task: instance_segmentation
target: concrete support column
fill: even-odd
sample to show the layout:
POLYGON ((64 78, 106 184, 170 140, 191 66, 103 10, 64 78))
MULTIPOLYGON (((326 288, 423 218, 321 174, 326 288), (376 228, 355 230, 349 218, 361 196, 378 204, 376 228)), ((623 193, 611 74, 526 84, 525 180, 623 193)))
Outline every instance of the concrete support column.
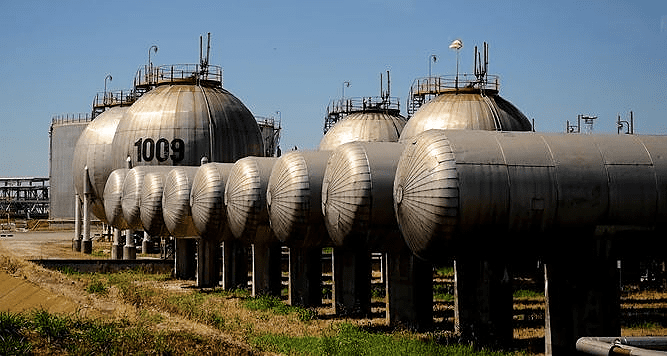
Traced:
POLYGON ((220 242, 214 241, 208 239, 198 238, 197 240, 197 269, 196 282, 198 287, 213 287, 218 286, 219 282, 220 268, 219 270, 220 248, 220 242))
POLYGON ((239 240, 228 240, 222 243, 222 288, 226 290, 231 290, 239 287, 243 288, 247 287, 248 279, 248 267, 246 250, 244 245, 239 240))
POLYGON ((73 250, 78 251, 76 252, 81 252, 81 241, 82 237, 81 232, 81 202, 79 194, 75 194, 75 214, 74 237, 72 241, 73 250))
POLYGON ((513 294, 510 275, 507 264, 502 258, 468 257, 459 257, 454 261, 455 283, 455 329, 464 340, 471 341, 481 346, 489 346, 502 347, 511 345, 513 337, 513 294))
POLYGON ((289 248, 289 296, 288 301, 290 305, 296 305, 306 307, 322 306, 322 263, 321 261, 322 253, 322 248, 289 248))
POLYGON ((129 229, 127 230, 126 231, 126 240, 125 245, 123 249, 123 259, 126 260, 135 260, 136 258, 136 249, 134 241, 134 236, 133 238, 134 231, 133 229, 129 229))
POLYGON ((193 279, 196 275, 196 265, 195 261, 196 245, 196 239, 189 239, 175 238, 175 250, 174 254, 175 266, 175 277, 181 279, 193 279))
POLYGON ((280 296, 282 286, 281 281, 282 277, 281 264, 281 257, 282 253, 280 245, 269 243, 263 244, 252 244, 252 296, 265 295, 280 296))
POLYGON ((577 241, 577 245, 564 244, 571 249, 551 255, 545 264, 545 302, 546 306, 545 355, 571 355, 576 353, 576 340, 581 337, 606 335, 613 336, 620 336, 620 294, 618 286, 618 271, 615 258, 610 253, 610 242, 603 240, 595 240, 592 235, 570 240, 577 241))
POLYGON ((144 230, 144 237, 142 241, 142 250, 141 250, 143 254, 151 253, 153 249, 153 242, 151 238, 148 233, 144 230))
POLYGON ((350 315, 369 316, 371 311, 371 257, 369 252, 362 249, 358 249, 342 247, 334 247, 332 255, 333 269, 333 302, 335 309, 337 315, 350 315))
POLYGON ((402 250, 385 254, 382 259, 386 260, 387 275, 386 282, 387 298, 387 311, 386 318, 389 325, 401 324, 411 329, 422 330, 431 326, 433 322, 433 268, 431 264, 417 258, 407 247, 402 250))
POLYGON ((111 259, 119 260, 123 259, 123 250, 120 231, 118 228, 113 228, 113 241, 111 251, 111 259))

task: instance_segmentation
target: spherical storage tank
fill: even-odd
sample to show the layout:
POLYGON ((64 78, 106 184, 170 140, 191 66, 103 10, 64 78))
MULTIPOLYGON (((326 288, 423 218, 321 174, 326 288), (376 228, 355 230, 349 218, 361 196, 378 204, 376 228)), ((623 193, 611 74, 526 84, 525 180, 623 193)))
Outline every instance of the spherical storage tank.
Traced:
POLYGON ((350 113, 342 120, 336 123, 325 135, 320 142, 319 147, 320 150, 332 150, 344 143, 357 141, 364 142, 397 142, 407 120, 399 114, 395 114, 384 111, 362 111, 350 113))
POLYGON ((131 106, 119 124, 113 142, 115 168, 123 167, 127 157, 130 157, 133 167, 145 165, 198 166, 202 158, 207 157, 210 162, 231 162, 249 155, 262 156, 263 146, 258 126, 253 116, 241 101, 222 87, 222 70, 215 66, 208 66, 205 71, 195 65, 182 65, 180 66, 160 66, 158 70, 156 87, 145 94, 131 106))
POLYGON ((165 186, 162 198, 163 214, 165 224, 173 237, 198 237, 198 233, 195 227, 192 217, 190 202, 191 190, 195 175, 200 167, 178 167, 171 170, 165 178, 165 186))
POLYGON ((103 195, 104 199, 104 204, 106 216, 106 221, 112 226, 119 229, 128 229, 129 225, 125 220, 122 209, 122 198, 124 181, 130 169, 124 168, 118 169, 111 172, 108 178, 105 186, 103 195))
POLYGON ((114 168, 112 162, 112 143, 118 125, 121 119, 130 107, 115 106, 107 109, 90 122, 77 141, 72 160, 72 167, 75 190, 82 197, 84 189, 84 168, 88 166, 88 177, 91 187, 91 210, 94 215, 103 221, 108 222, 103 203, 103 196, 106 182, 114 168))
POLYGON ((465 87, 456 89, 443 89, 441 94, 426 103, 418 109, 405 126, 401 134, 399 142, 407 142, 417 135, 425 131, 433 129, 457 129, 503 131, 532 131, 532 124, 519 109, 498 95, 498 89, 474 87, 465 87))

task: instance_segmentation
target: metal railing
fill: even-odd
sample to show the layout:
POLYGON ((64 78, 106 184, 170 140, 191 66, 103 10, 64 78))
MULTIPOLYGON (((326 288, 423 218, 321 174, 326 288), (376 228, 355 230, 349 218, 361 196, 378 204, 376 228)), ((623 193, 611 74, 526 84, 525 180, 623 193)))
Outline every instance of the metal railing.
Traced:
POLYGON ((51 123, 52 127, 54 125, 67 123, 71 123, 88 122, 92 120, 92 117, 90 113, 77 113, 73 114, 64 114, 52 116, 51 123))
POLYGON ((201 84, 202 83, 222 87, 223 81, 223 71, 220 66, 210 65, 202 66, 199 64, 175 64, 173 65, 150 66, 146 65, 138 69, 134 81, 134 87, 153 87, 162 84, 177 83, 181 83, 185 82, 190 83, 201 84))
POLYGON ((138 97, 134 90, 123 90, 119 91, 109 91, 105 93, 98 93, 93 100, 92 108, 100 107, 123 106, 130 105, 136 101, 138 97))
POLYGON ((457 76, 451 75, 434 77, 416 78, 411 87, 411 94, 419 95, 434 94, 440 94, 454 89, 473 88, 483 90, 490 90, 499 91, 499 77, 496 75, 487 75, 481 78, 477 76, 469 74, 461 74, 457 76))
POLYGON ((356 97, 352 98, 343 98, 338 100, 334 100, 327 108, 328 114, 347 114, 355 112, 380 111, 383 111, 400 113, 400 106, 399 99, 395 97, 356 97))

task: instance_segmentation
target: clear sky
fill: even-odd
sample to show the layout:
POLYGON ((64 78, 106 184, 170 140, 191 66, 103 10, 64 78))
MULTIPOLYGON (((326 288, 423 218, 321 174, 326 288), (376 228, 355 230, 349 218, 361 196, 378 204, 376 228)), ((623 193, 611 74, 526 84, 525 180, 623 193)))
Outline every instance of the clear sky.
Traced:
POLYGON ((447 46, 458 37, 465 43, 460 53, 461 72, 472 72, 474 46, 489 42, 489 73, 501 76, 501 96, 513 103, 528 117, 535 120, 537 132, 563 132, 566 120, 575 121, 578 114, 599 116, 594 133, 614 133, 617 114, 627 119, 630 109, 634 112, 636 134, 667 134, 667 2, 662 0, 642 1, 401 1, 397 0, 275 1, 21 1, 0 0, 0 176, 48 176, 49 125, 52 115, 89 112, 95 94, 104 90, 104 78, 110 73, 114 79, 106 84, 109 90, 129 89, 136 70, 148 62, 148 49, 155 44, 160 50, 150 56, 155 65, 199 62, 199 36, 211 32, 211 63, 224 68, 224 87, 240 99, 257 116, 276 116, 280 110, 283 127, 282 148, 315 149, 320 141, 327 104, 342 95, 343 82, 350 81, 344 96, 378 96, 381 73, 391 70, 391 94, 400 98, 403 113, 412 80, 427 76, 431 54, 439 58, 432 66, 433 75, 455 74, 457 54, 447 46))

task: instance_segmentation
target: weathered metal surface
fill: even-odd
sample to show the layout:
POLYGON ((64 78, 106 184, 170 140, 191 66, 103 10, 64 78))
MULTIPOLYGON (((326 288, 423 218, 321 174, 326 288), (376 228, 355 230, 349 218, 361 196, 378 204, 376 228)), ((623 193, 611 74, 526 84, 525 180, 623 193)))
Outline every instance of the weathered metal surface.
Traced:
POLYGON ((277 238, 282 242, 291 247, 311 247, 320 246, 329 240, 324 224, 321 206, 321 190, 324 174, 331 151, 293 151, 284 155, 275 163, 269 179, 266 197, 271 227, 277 238))
POLYGON ((650 229, 663 227, 666 212, 665 193, 667 174, 667 137, 647 136, 574 135, 452 130, 431 130, 411 140, 401 158, 394 183, 394 205, 397 219, 407 243, 418 256, 431 258, 440 253, 459 236, 479 236, 479 241, 504 233, 546 233, 572 229, 594 229, 601 226, 614 226, 626 229, 650 229))
POLYGON ((478 88, 468 89, 463 88, 441 94, 432 100, 420 107, 410 119, 401 133, 400 142, 404 142, 427 130, 436 129, 457 129, 503 131, 529 131, 533 129, 529 120, 512 104, 493 92, 483 94, 478 88))
POLYGON ((261 134, 253 116, 240 100, 222 88, 180 84, 178 85, 160 85, 145 94, 131 106, 119 124, 113 141, 114 161, 115 167, 123 167, 127 156, 131 158, 133 167, 147 165, 186 166, 198 166, 202 157, 207 157, 210 162, 231 162, 248 155, 263 155, 261 134))
POLYGON ((335 124, 325 135, 320 142, 319 147, 320 150, 332 150, 344 143, 357 141, 364 142, 397 142, 402 130, 408 121, 400 115, 393 115, 382 112, 370 112, 361 112, 351 113, 342 120, 335 124))
POLYGON ((322 185, 322 209, 324 216, 325 225, 334 244, 338 246, 376 246, 380 248, 393 248, 389 235, 396 227, 396 221, 392 215, 392 186, 397 163, 404 146, 398 143, 371 143, 351 142, 340 146, 332 153, 328 161, 322 185))
POLYGON ((102 113, 92 120, 81 134, 76 144, 72 160, 72 168, 76 193, 82 194, 84 185, 84 178, 82 174, 84 167, 88 167, 88 179, 91 185, 91 210, 94 215, 106 223, 106 215, 103 202, 104 187, 113 168, 112 163, 112 153, 111 146, 118 124, 129 107, 112 107, 102 113))
POLYGON ((150 236, 169 236, 169 231, 164 223, 163 214, 162 199, 165 181, 165 177, 168 172, 150 172, 145 175, 141 190, 140 209, 140 218, 145 232, 150 236))
POLYGON ((190 205, 190 198, 193 181, 199 167, 178 167, 173 169, 166 175, 165 182, 165 186, 162 198, 163 214, 165 224, 173 237, 197 237, 198 233, 193 222, 190 205))
POLYGON ((224 203, 224 198, 225 186, 234 163, 217 163, 213 162, 202 165, 196 172, 191 189, 190 204, 193 222, 199 236, 203 238, 221 238, 227 223, 227 215, 224 203))
POLYGON ((267 186, 271 171, 278 158, 268 157, 247 157, 237 161, 232 168, 226 184, 224 196, 229 226, 234 236, 249 243, 263 243, 267 239, 276 238, 269 232, 269 220, 266 199, 267 186))
POLYGON ((86 128, 90 120, 90 116, 85 116, 80 119, 53 119, 50 128, 49 182, 50 186, 50 192, 49 214, 50 218, 74 218, 75 214, 74 196, 75 192, 74 181, 72 169, 72 159, 76 144, 80 135, 86 128))
POLYGON ((125 168, 113 170, 110 174, 105 185, 104 194, 103 193, 106 218, 109 224, 115 228, 123 230, 129 227, 123 215, 121 200, 122 200, 123 186, 124 181, 129 169, 125 168))
POLYGON ((142 189, 144 188, 144 180, 147 173, 160 173, 165 174, 175 167, 171 166, 140 166, 130 169, 128 172, 123 183, 123 188, 121 198, 121 205, 124 218, 130 229, 143 229, 140 210, 141 206, 142 189))

